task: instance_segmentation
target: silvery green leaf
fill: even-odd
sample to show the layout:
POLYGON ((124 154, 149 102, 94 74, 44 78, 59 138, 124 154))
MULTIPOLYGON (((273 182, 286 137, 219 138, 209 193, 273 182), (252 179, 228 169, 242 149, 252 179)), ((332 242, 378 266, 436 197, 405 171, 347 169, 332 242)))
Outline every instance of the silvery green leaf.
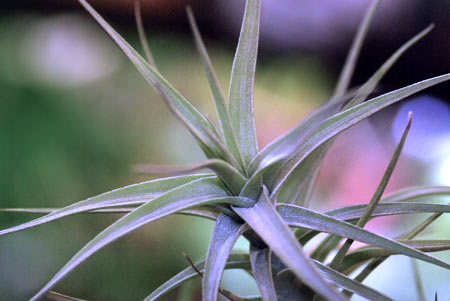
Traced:
POLYGON ((246 168, 257 153, 256 133, 253 109, 253 95, 254 77, 256 65, 259 35, 260 0, 247 0, 241 31, 232 69, 230 83, 228 110, 230 117, 236 136, 239 148, 242 155, 244 164, 246 168))
POLYGON ((319 294, 332 300, 342 300, 342 297, 333 289, 329 286, 314 267, 298 242, 292 232, 272 205, 265 190, 261 195, 260 199, 253 207, 245 208, 241 208, 233 207, 233 210, 247 223, 251 229, 257 233, 260 237, 281 260, 285 265, 293 271, 296 276, 308 286, 319 294))
MULTIPOLYGON (((144 299, 144 301, 148 301, 155 300, 163 296, 181 285, 185 282, 200 276, 195 271, 192 267, 188 267, 182 271, 160 286, 144 299)), ((250 269, 250 262, 249 255, 245 253, 236 253, 234 252, 228 256, 227 262, 224 269, 250 269)), ((205 272, 205 260, 202 260, 195 263, 195 265, 201 272, 205 272)))
POLYGON ((329 233, 359 241, 370 245, 378 247, 411 257, 413 257, 445 268, 450 270, 450 265, 438 259, 409 247, 389 238, 373 233, 351 224, 336 219, 309 209, 298 206, 290 205, 277 206, 278 212, 289 226, 309 229, 329 233))
POLYGON ((230 217, 224 214, 220 214, 216 222, 208 249, 205 265, 205 270, 202 281, 202 292, 203 300, 209 300, 216 301, 223 272, 227 262, 228 257, 234 244, 244 231, 248 229, 248 226, 244 224, 240 224, 230 217))
POLYGON ((271 256, 271 252, 269 248, 265 248, 261 249, 250 244, 250 259, 252 268, 253 276, 255 280, 262 299, 264 301, 277 301, 277 295, 275 290, 272 272, 271 256))
POLYGON ((144 225, 174 213, 197 206, 204 205, 222 203, 231 203, 238 206, 249 205, 253 204, 252 200, 230 198, 222 187, 220 181, 215 177, 211 177, 193 181, 170 191, 144 204, 122 217, 100 233, 72 257, 66 264, 36 295, 30 299, 35 301, 41 297, 57 283, 81 263, 89 257, 110 243, 138 228, 144 225))
POLYGON ((328 119, 316 130, 314 135, 310 136, 292 155, 284 164, 276 176, 275 184, 270 188, 273 196, 277 196, 286 180, 299 164, 310 154, 324 143, 346 129, 386 107, 407 97, 422 90, 450 79, 450 74, 447 74, 419 82, 411 85, 385 94, 372 99, 341 112, 328 119))
POLYGON ((242 170, 246 170, 243 163, 241 154, 236 140, 236 136, 229 117, 228 110, 226 106, 225 97, 223 93, 205 46, 202 39, 193 14, 192 9, 188 6, 187 11, 189 22, 200 57, 209 85, 219 119, 220 126, 227 147, 234 156, 242 170))
POLYGON ((128 186, 107 192, 95 197, 90 198, 73 204, 31 221, 8 229, 0 230, 0 235, 6 234, 26 229, 46 223, 74 214, 100 209, 112 207, 138 205, 142 204, 153 199, 170 190, 196 180, 214 176, 211 174, 194 175, 175 177, 156 180, 141 183, 128 186))

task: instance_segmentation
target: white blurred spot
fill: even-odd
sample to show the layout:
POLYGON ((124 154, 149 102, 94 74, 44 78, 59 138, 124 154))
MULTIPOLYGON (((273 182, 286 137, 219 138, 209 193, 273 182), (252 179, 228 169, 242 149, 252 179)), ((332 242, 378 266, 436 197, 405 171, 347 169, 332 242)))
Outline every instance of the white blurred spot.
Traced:
POLYGON ((399 110, 395 118, 392 128, 392 133, 395 140, 399 141, 406 125, 408 112, 413 111, 413 118, 412 125, 404 149, 404 154, 425 161, 436 159, 443 156, 450 156, 450 148, 448 143, 450 140, 450 109, 445 103, 440 100, 430 96, 421 96, 405 103, 399 110))
POLYGON ((61 15, 55 17, 47 18, 39 21, 25 33, 22 49, 23 60, 32 73, 41 79, 48 81, 54 84, 69 86, 76 86, 88 83, 102 78, 110 74, 117 69, 120 61, 117 51, 104 33, 84 18, 72 15, 61 15))

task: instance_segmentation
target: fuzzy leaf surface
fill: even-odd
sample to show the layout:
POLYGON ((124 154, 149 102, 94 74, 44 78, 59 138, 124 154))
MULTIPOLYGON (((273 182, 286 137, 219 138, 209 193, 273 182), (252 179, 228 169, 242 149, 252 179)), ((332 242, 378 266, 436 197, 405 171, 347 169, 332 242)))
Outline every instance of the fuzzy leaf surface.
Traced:
POLYGON ((257 56, 259 33, 260 5, 260 0, 247 0, 240 36, 232 68, 230 84, 228 110, 232 124, 234 128, 238 144, 246 168, 257 153, 256 133, 253 108, 253 90, 257 56))
POLYGON ((202 282, 202 292, 203 300, 210 300, 215 301, 217 298, 222 275, 227 262, 228 257, 235 242, 248 227, 244 224, 240 224, 230 217, 224 214, 220 214, 215 225, 206 257, 205 270, 202 282))
POLYGON ((275 289, 272 272, 271 256, 271 252, 269 248, 260 249, 252 245, 250 247, 250 259, 252 268, 253 276, 255 280, 262 299, 264 301, 277 301, 277 295, 275 289))

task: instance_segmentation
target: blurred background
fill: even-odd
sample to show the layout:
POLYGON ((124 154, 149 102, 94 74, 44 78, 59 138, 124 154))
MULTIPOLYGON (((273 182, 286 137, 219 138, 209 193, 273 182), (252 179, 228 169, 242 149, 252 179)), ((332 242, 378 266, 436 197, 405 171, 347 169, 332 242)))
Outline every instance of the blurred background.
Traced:
MULTIPOLYGON (((169 110, 107 36, 81 8, 75 0, 3 1, 0 5, 0 207, 60 207, 118 187, 150 179, 132 173, 131 166, 137 163, 175 164, 196 162, 204 158, 190 135, 170 114, 169 110)), ((262 147, 295 124, 330 96, 354 34, 368 4, 368 0, 262 0, 261 39, 255 87, 255 112, 259 143, 262 147)), ((367 203, 375 189, 405 126, 408 111, 414 111, 413 125, 402 156, 388 188, 389 192, 410 185, 450 185, 450 85, 446 83, 415 96, 383 111, 343 133, 335 142, 325 160, 313 198, 313 207, 320 210, 356 203, 367 203)), ((112 244, 88 260, 54 289, 59 292, 91 300, 140 300, 186 265, 182 250, 196 260, 205 255, 213 223, 190 217, 174 216, 142 228, 112 244)), ((202 72, 185 16, 185 5, 192 5, 222 86, 226 91, 245 1, 203 0, 141 0, 144 23, 157 64, 168 80, 205 114, 215 116, 205 77, 202 72)), ((450 72, 450 0, 384 0, 378 10, 360 58, 352 85, 359 86, 404 42, 431 23, 437 25, 430 34, 402 57, 381 83, 377 95, 427 78, 450 72)), ((0 300, 25 300, 50 279, 75 252, 119 216, 84 215, 71 217, 29 230, 0 238, 0 300)), ((396 255, 366 280, 396 300, 415 300, 410 261, 396 255), (386 280, 386 272, 397 280, 386 280)), ((140 51, 133 15, 133 1, 91 0, 92 5, 140 51)), ((420 262, 419 267, 424 279, 427 297, 431 300, 437 290, 440 300, 449 300, 450 273, 420 262)), ((379 219, 367 227, 379 233, 394 235, 402 233, 413 227, 428 215, 416 215, 409 218, 379 219)), ((223 286, 243 295, 256 293, 255 285, 249 280, 236 280, 247 275, 241 272, 225 272, 223 286)), ((421 237, 448 239, 449 217, 442 217, 421 237)), ((0 213, 0 228, 6 228, 37 217, 30 214, 0 213)), ((448 262, 450 255, 442 252, 434 254, 448 262)), ((182 293, 178 290, 166 298, 171 301, 182 293)), ((199 282, 193 282, 192 289, 198 292, 199 282)), ((439 198, 437 202, 449 202, 448 198, 439 198)), ((237 247, 247 248, 242 240, 237 247)))

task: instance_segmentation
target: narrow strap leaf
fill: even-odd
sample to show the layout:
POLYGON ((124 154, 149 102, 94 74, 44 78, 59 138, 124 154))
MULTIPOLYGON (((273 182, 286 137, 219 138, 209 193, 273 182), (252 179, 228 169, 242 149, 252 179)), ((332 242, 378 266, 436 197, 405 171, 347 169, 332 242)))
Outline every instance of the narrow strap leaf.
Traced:
POLYGON ((317 261, 313 261, 322 273, 322 275, 332 283, 337 286, 353 292, 369 300, 392 300, 392 299, 375 290, 356 281, 334 270, 322 263, 317 261))
MULTIPOLYGON (((373 212, 376 208, 383 194, 400 156, 402 150, 411 126, 412 120, 412 114, 410 111, 407 125, 404 131, 400 141, 394 152, 394 153, 382 178, 373 196, 365 210, 362 215, 357 222, 355 226, 363 228, 371 217, 373 212)), ((330 267, 338 271, 346 254, 350 248, 353 242, 351 239, 347 239, 342 247, 341 247, 331 263, 330 262, 330 267)))
POLYGON ((246 168, 248 165, 257 153, 256 134, 253 107, 253 97, 254 77, 256 65, 259 34, 260 0, 247 0, 242 27, 232 69, 230 82, 228 111, 230 115, 231 122, 234 128, 239 148, 246 168))
POLYGON ((450 186, 417 186, 415 187, 411 187, 404 189, 399 190, 385 196, 380 202, 403 202, 415 200, 425 198, 436 196, 450 196, 450 186))
MULTIPOLYGON (((379 258, 388 257, 388 256, 398 254, 381 248, 369 246, 360 248, 349 253, 345 258, 342 264, 342 269, 343 273, 348 274, 356 268, 362 263, 368 260, 375 258, 379 258)), ((412 248, 419 250, 423 252, 434 252, 450 250, 450 240, 399 240, 399 242, 412 248)))
POLYGON ((195 206, 218 203, 225 203, 229 201, 226 193, 222 188, 220 182, 217 178, 207 178, 194 181, 180 187, 172 190, 149 202, 144 204, 121 218, 100 233, 88 243, 68 261, 64 267, 30 300, 37 300, 75 268, 89 257, 110 243, 136 229, 144 225, 169 215, 195 206))
MULTIPOLYGON (((155 300, 163 296, 181 285, 187 281, 195 278, 199 276, 197 272, 190 266, 177 274, 166 282, 160 286, 144 299, 144 301, 150 301, 155 300)), ((228 258, 224 269, 250 269, 250 262, 249 255, 244 253, 232 253, 228 258)), ((205 272, 205 260, 202 260, 195 263, 195 265, 201 272, 205 272)))
POLYGON ((154 88, 158 92, 174 115, 183 123, 194 136, 207 157, 216 157, 226 159, 227 154, 224 148, 213 133, 212 127, 204 116, 187 100, 152 66, 141 57, 111 26, 84 0, 79 0, 80 4, 86 9, 99 24, 110 36, 119 47, 135 66, 143 76, 154 88))
POLYGON ((205 271, 202 280, 202 292, 203 300, 209 300, 216 301, 218 293, 222 276, 227 260, 232 248, 236 241, 247 228, 248 230, 248 226, 241 224, 224 214, 220 214, 216 222, 208 249, 205 266, 205 271))
POLYGON ((425 301, 427 300, 425 296, 424 290, 423 283, 421 279, 420 273, 417 262, 415 260, 411 259, 411 264, 413 272, 415 286, 418 298, 418 300, 425 301))
POLYGON ((277 206, 278 212, 289 226, 309 229, 329 233, 348 238, 404 255, 426 261, 450 270, 450 265, 436 258, 402 244, 387 237, 373 233, 351 224, 335 219, 331 217, 303 207, 292 205, 277 206))
POLYGON ((4 235, 10 233, 15 232, 33 227, 59 219, 70 215, 104 208, 122 206, 129 206, 138 204, 142 204, 157 197, 166 192, 190 182, 200 179, 210 177, 214 177, 210 174, 204 174, 200 175, 195 175, 176 177, 157 180, 131 185, 104 193, 98 196, 87 199, 73 204, 53 212, 47 215, 14 227, 0 231, 0 235, 4 235))
POLYGON ((335 99, 339 99, 348 89, 360 52, 363 43, 366 36, 375 11, 379 4, 381 0, 372 0, 360 25, 349 52, 345 63, 340 76, 334 93, 335 99))
POLYGON ((233 207, 233 209, 261 238, 281 260, 285 265, 293 271, 296 276, 308 286, 321 295, 332 300, 342 300, 342 297, 333 289, 329 286, 314 267, 298 242, 292 232, 272 205, 267 195, 267 191, 263 192, 259 200, 253 207, 247 208, 239 208, 233 207))
POLYGON ((360 87, 356 93, 356 95, 346 106, 347 108, 355 105, 361 103, 366 100, 369 94, 372 93, 375 88, 379 82, 395 63, 404 53, 416 43, 424 37, 435 27, 431 24, 408 41, 404 44, 393 54, 389 58, 370 78, 365 84, 360 87))
POLYGON ((236 169, 225 161, 217 159, 212 159, 199 163, 189 166, 151 165, 137 165, 137 171, 152 174, 174 174, 186 173, 206 168, 213 170, 218 176, 232 192, 233 194, 238 195, 244 186, 246 182, 246 180, 242 174, 236 169))
MULTIPOLYGON (((391 215, 410 214, 415 213, 433 213, 437 212, 446 213, 450 213, 450 205, 441 204, 425 203, 403 202, 401 203, 379 203, 373 212, 371 216, 372 217, 384 216, 391 215)), ((362 216, 368 205, 353 205, 340 208, 325 212, 326 215, 331 216, 339 220, 352 221, 359 219, 362 216)))
POLYGON ((134 9, 135 19, 137 27, 139 38, 143 49, 147 60, 150 65, 157 69, 153 56, 150 50, 149 44, 147 39, 146 36, 142 20, 140 0, 135 0, 134 3, 134 9))
POLYGON ((271 252, 269 248, 265 248, 261 249, 254 246, 250 244, 250 258, 252 269, 253 275, 259 290, 261 297, 263 301, 277 301, 277 295, 275 289, 272 273, 271 252))
POLYGON ((194 15, 191 8, 188 5, 187 12, 189 22, 200 57, 209 85, 219 119, 220 126, 223 134, 226 146, 234 156, 243 172, 245 168, 242 160, 242 156, 238 147, 235 134, 231 123, 225 101, 225 98, 210 59, 207 51, 196 23, 194 15))
POLYGON ((330 139, 346 129, 386 107, 419 91, 450 79, 450 74, 447 74, 433 78, 387 93, 339 113, 328 119, 315 131, 317 132, 305 141, 283 166, 278 173, 275 186, 271 187, 273 196, 277 196, 284 183, 287 178, 303 160, 317 148, 330 139))

